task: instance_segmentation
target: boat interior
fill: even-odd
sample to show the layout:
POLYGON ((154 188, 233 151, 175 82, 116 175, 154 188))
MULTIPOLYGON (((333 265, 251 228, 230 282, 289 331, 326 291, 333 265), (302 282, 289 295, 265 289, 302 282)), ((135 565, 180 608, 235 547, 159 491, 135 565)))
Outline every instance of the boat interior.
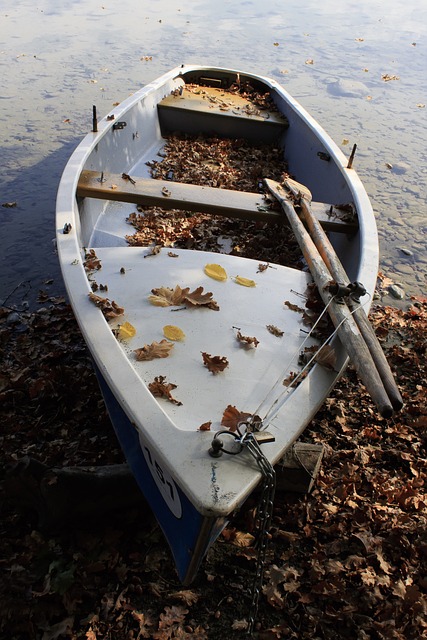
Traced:
POLYGON ((313 197, 313 208, 325 229, 342 237, 338 242, 342 242, 345 236, 357 234, 358 222, 355 210, 351 211, 353 199, 345 180, 312 129, 283 102, 283 98, 257 79, 234 76, 222 71, 213 71, 207 76, 194 71, 176 78, 160 96, 150 94, 138 101, 118 120, 113 112, 107 118, 115 121, 88 159, 78 184, 79 210, 82 227, 82 245, 87 246, 125 246, 129 228, 127 217, 136 205, 209 213, 274 223, 284 219, 279 210, 266 203, 262 196, 262 178, 271 176, 257 175, 252 192, 194 184, 177 184, 173 171, 163 179, 154 180, 150 165, 156 160, 167 162, 167 138, 177 133, 182 136, 203 137, 206 145, 214 137, 244 140, 255 147, 276 146, 283 155, 283 169, 311 190, 313 197), (132 180, 123 180, 123 173, 130 176, 132 180))
POLYGON ((206 75, 195 71, 172 78, 166 83, 125 102, 120 111, 108 114, 109 126, 87 158, 78 183, 76 209, 82 247, 93 249, 102 266, 102 271, 88 274, 93 290, 102 288, 107 296, 125 305, 125 317, 136 329, 138 338, 145 342, 161 341, 163 325, 178 325, 189 340, 174 344, 173 351, 178 357, 135 363, 133 352, 137 339, 123 343, 123 350, 147 385, 158 375, 178 383, 177 398, 187 407, 185 412, 180 411, 178 403, 167 403, 165 410, 179 428, 193 430, 208 421, 219 427, 222 413, 228 403, 253 412, 264 403, 272 388, 279 386, 279 395, 283 393, 283 367, 288 363, 288 373, 299 370, 298 355, 302 345, 309 346, 317 342, 311 339, 307 344, 300 303, 312 278, 307 270, 275 265, 261 273, 259 262, 224 248, 228 244, 219 242, 214 252, 187 251, 184 246, 152 252, 152 246, 129 246, 128 236, 133 232, 128 220, 136 209, 143 216, 152 206, 173 212, 212 214, 258 225, 285 224, 285 216, 265 198, 260 180, 266 176, 253 171, 253 189, 227 188, 178 180, 175 169, 161 173, 162 165, 168 166, 168 151, 171 139, 202 139, 208 146, 210 140, 224 139, 243 140, 255 150, 273 148, 281 154, 284 170, 313 191, 313 209, 337 247, 357 249, 358 242, 348 242, 358 234, 357 215, 345 213, 339 205, 355 206, 347 182, 309 121, 303 120, 276 90, 255 79, 219 71, 206 75), (204 308, 192 309, 190 313, 174 308, 153 307, 148 301, 152 288, 177 286, 211 291, 222 313, 204 308), (200 353, 230 358, 226 380, 203 369, 200 353), (226 282, 217 282, 206 276, 203 267, 218 260, 229 275, 226 282), (260 348, 241 344, 236 339, 236 331, 260 341, 260 348), (200 372, 195 390, 195 376, 185 374, 194 365, 200 372), (253 287, 238 286, 238 277, 255 283, 253 287), (268 325, 278 328, 281 339, 266 329, 268 325), (153 165, 161 172, 153 177, 153 165), (218 397, 222 398, 222 407, 217 406, 218 397))

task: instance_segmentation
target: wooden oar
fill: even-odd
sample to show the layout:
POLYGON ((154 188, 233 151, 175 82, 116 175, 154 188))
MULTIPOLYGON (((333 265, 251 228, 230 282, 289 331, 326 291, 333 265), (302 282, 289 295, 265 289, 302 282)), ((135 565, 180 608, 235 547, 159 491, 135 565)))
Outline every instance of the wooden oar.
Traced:
POLYGON ((342 342, 358 374, 382 416, 389 417, 393 414, 393 409, 369 350, 347 305, 336 302, 333 295, 329 290, 329 285, 333 279, 324 261, 290 201, 284 188, 279 183, 265 178, 265 184, 272 194, 277 198, 286 214, 292 229, 297 239, 301 249, 323 301, 328 307, 328 312, 342 342))
MULTIPOLYGON (((314 217, 311 208, 311 193, 305 186, 289 179, 284 182, 294 196, 298 196, 303 218, 308 228, 315 245, 336 282, 345 285, 349 284, 350 280, 341 262, 327 236, 314 217)), ((367 345, 391 403, 395 410, 401 409, 403 405, 403 400, 383 351, 365 311, 358 301, 349 297, 346 302, 353 312, 353 316, 367 345)))

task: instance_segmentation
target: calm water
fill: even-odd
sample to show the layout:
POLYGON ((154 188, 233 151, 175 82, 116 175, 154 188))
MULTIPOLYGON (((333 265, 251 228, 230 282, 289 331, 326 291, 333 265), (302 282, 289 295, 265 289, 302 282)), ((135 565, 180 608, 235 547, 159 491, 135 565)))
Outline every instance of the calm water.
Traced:
MULTIPOLYGON (((257 72, 277 79, 298 99, 348 154, 354 142, 359 145, 355 166, 363 180, 376 212, 381 244, 381 270, 394 281, 402 283, 408 295, 425 292, 427 265, 426 239, 427 223, 427 126, 427 0, 305 0, 252 0, 188 0, 184 3, 165 0, 147 2, 99 0, 16 0, 12 3, 0 0, 0 110, 1 144, 0 203, 17 202, 14 208, 0 207, 1 261, 0 267, 0 302, 23 280, 31 280, 30 303, 48 278, 55 280, 50 290, 63 291, 53 243, 56 188, 63 168, 72 149, 91 127, 92 105, 96 103, 100 117, 111 110, 111 106, 168 69, 184 62, 217 65, 257 72)), ((11 300, 16 301, 24 290, 20 287, 11 300)))

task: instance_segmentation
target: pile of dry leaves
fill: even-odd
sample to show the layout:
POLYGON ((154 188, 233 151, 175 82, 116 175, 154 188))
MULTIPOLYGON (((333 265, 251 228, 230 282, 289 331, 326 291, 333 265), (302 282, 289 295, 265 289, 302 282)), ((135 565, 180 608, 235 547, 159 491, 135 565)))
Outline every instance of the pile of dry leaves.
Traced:
MULTIPOLYGON (((390 421, 379 418, 351 369, 304 434, 307 441, 323 443, 327 451, 314 489, 310 495, 281 494, 277 496, 256 634, 261 639, 416 639, 426 635, 427 544, 426 509, 426 357, 427 299, 418 298, 407 311, 378 306, 371 317, 397 376, 406 405, 403 411, 390 421)), ((254 574, 253 517, 256 500, 249 503, 211 550, 194 584, 185 589, 178 583, 168 548, 145 503, 119 510, 93 522, 89 517, 54 533, 41 529, 34 515, 2 488, 0 616, 0 635, 9 639, 53 640, 65 637, 92 640, 111 637, 116 640, 244 637, 250 599, 248 592, 254 574)), ((96 466, 122 462, 87 353, 70 310, 64 300, 41 294, 43 306, 33 313, 0 310, 0 348, 3 365, 0 374, 2 487, 16 461, 26 455, 50 467, 96 466)))
MULTIPOLYGON (((288 226, 281 224, 273 224, 174 210, 166 211, 158 207, 138 207, 138 211, 130 214, 128 221, 135 229, 134 234, 126 237, 130 246, 146 246, 154 243, 155 246, 178 247, 228 253, 290 266, 301 265, 301 254, 297 241, 293 238, 288 226)), ((262 181, 266 175, 279 182, 287 168, 283 158, 283 151, 273 145, 255 145, 241 139, 170 135, 167 140, 163 156, 160 160, 149 163, 153 178, 196 185, 251 192, 262 192, 264 188, 262 181)), ((278 204, 270 200, 265 200, 265 210, 273 208, 278 204)))

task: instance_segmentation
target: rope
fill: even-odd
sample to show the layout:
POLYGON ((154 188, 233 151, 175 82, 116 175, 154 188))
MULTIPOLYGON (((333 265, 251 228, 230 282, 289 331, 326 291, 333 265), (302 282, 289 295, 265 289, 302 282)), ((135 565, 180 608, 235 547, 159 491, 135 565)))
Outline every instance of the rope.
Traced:
MULTIPOLYGON (((362 304, 359 300, 359 305, 354 308, 347 317, 340 322, 332 333, 323 343, 293 380, 289 386, 285 388, 271 404, 262 419, 262 429, 266 429, 271 422, 276 416, 287 400, 295 389, 297 383, 305 374, 315 360, 317 355, 325 345, 332 341, 342 324, 359 309, 366 305, 370 298, 370 295, 367 301, 362 304)), ((291 364, 295 358, 300 352, 305 343, 311 335, 331 303, 336 298, 332 295, 331 299, 325 307, 321 314, 302 344, 298 349, 297 354, 293 355, 285 370, 285 374, 289 369, 291 364)), ((258 415, 261 411, 262 404, 266 403, 267 399, 275 390, 279 383, 282 384, 283 374, 273 386, 259 406, 254 415, 258 415)))
MULTIPOLYGON (((313 333, 327 311, 329 306, 336 296, 333 296, 315 322, 301 344, 297 348, 296 352, 292 355, 282 373, 277 379, 276 381, 260 403, 254 414, 255 416, 261 413, 263 405, 267 404, 270 396, 275 393, 277 387, 281 388, 283 385, 283 380, 286 374, 289 370, 294 360, 298 357, 302 349, 313 333)), ((267 413, 275 403, 278 399, 274 399, 271 403, 270 408, 267 413)), ((292 386, 301 374, 301 372, 293 382, 292 380, 292 386)), ((285 392, 286 393, 289 391, 290 387, 288 387, 285 392)), ((303 372, 306 369, 307 365, 303 368, 303 372)))

